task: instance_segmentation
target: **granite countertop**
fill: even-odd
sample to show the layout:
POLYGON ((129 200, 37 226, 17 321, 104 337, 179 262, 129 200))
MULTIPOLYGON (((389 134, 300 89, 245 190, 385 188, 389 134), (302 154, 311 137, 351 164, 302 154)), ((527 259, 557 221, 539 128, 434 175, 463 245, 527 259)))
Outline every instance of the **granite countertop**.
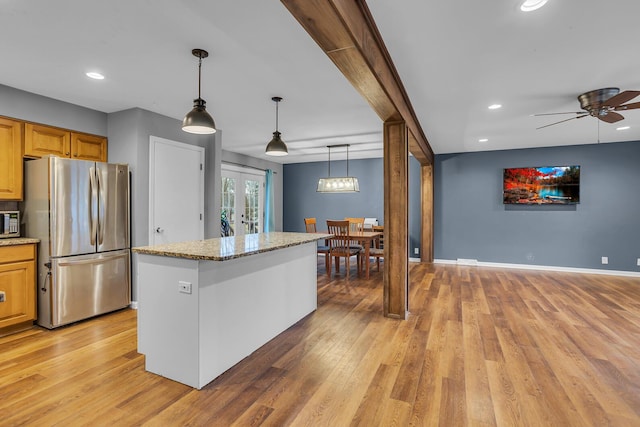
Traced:
POLYGON ((132 248, 132 252, 136 253, 154 255, 184 258, 199 260, 206 260, 223 261, 303 244, 331 237, 331 234, 311 233, 271 232, 269 233, 253 234, 242 236, 235 236, 174 243, 132 248))
POLYGON ((0 239, 0 246, 12 246, 16 245, 33 244, 41 242, 39 241, 41 240, 34 238, 18 237, 16 238, 8 238, 0 239))

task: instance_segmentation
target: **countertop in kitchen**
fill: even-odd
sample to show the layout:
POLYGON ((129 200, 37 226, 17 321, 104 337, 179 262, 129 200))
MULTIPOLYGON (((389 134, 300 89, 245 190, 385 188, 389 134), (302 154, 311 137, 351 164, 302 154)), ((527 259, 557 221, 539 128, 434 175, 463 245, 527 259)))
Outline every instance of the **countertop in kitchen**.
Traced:
POLYGON ((0 246, 9 246, 29 244, 39 243, 41 241, 40 240, 36 238, 18 237, 16 238, 10 238, 0 239, 0 246))
POLYGON ((241 236, 232 236, 202 240, 173 243, 133 248, 132 251, 136 253, 202 260, 223 261, 303 244, 332 237, 330 234, 314 233, 270 232, 266 233, 252 234, 241 236))

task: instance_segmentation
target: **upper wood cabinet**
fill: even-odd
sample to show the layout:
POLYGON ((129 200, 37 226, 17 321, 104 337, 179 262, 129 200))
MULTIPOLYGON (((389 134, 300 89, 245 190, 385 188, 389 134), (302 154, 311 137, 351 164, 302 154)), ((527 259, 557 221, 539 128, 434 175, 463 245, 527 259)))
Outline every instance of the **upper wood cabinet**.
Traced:
POLYGON ((73 132, 63 129, 35 124, 25 123, 25 135, 24 156, 35 158, 39 158, 45 155, 53 155, 77 159, 107 162, 107 138, 98 136, 73 132))
POLYGON ((0 200, 22 200, 23 196, 23 178, 22 145, 22 122, 3 118, 0 117, 0 200))
POLYGON ((72 158, 88 160, 93 160, 101 162, 107 162, 107 138, 93 135, 71 132, 71 146, 72 158))

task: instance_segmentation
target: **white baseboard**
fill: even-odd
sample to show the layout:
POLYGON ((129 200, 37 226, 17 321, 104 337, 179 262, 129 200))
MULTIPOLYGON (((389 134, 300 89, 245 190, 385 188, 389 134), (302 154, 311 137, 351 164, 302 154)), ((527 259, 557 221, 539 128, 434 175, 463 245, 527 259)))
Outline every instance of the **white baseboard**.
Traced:
POLYGON ((138 302, 136 301, 131 301, 130 306, 133 309, 137 310, 138 308, 138 302))
POLYGON ((613 270, 568 267, 550 266, 523 264, 502 263, 488 262, 482 262, 475 260, 456 260, 434 259, 434 263, 439 264, 461 265, 470 266, 490 267, 514 269, 539 270, 548 271, 566 272, 588 274, 594 274, 618 276, 631 277, 640 277, 640 272, 613 270), (475 261, 475 263, 467 263, 464 261, 475 261))

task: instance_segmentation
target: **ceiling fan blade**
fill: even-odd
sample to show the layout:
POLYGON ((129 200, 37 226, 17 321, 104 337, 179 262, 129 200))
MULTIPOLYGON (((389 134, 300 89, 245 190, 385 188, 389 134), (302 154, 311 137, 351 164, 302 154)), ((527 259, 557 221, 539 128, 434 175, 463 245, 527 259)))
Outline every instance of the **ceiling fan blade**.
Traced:
POLYGON ((587 113, 588 114, 583 113, 583 114, 578 116, 567 119, 553 123, 540 127, 536 128, 536 130, 537 130, 551 126, 565 122, 576 119, 582 118, 590 115, 587 113))
POLYGON ((597 116, 597 118, 605 122, 610 123, 615 123, 624 119, 623 115, 611 111, 606 114, 607 115, 597 116))
POLYGON ((620 93, 606 100, 601 104, 611 107, 617 107, 640 95, 640 91, 629 90, 620 93))
POLYGON ((543 116, 551 115, 570 114, 574 114, 579 115, 584 114, 584 111, 580 111, 582 112, 563 112, 551 113, 547 113, 533 114, 533 116, 543 116))
POLYGON ((615 107, 616 112, 617 111, 621 111, 635 109, 639 109, 640 107, 640 102, 636 102, 634 103, 627 104, 623 105, 619 105, 618 107, 615 107))

